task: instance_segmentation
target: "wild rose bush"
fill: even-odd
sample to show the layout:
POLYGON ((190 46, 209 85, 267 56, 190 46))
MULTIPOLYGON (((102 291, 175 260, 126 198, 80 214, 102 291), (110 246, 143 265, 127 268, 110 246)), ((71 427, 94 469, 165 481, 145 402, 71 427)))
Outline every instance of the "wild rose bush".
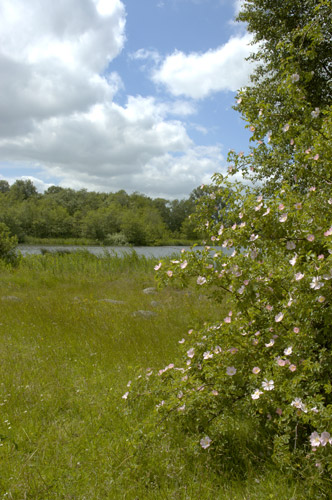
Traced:
POLYGON ((331 41, 330 5, 324 0, 303 2, 299 0, 283 3, 283 9, 273 1, 246 0, 239 15, 260 46, 251 59, 259 63, 251 77, 251 85, 238 91, 236 108, 240 111, 252 134, 250 153, 230 151, 227 179, 216 173, 213 185, 205 187, 197 208, 196 221, 197 229, 206 235, 205 250, 184 252, 178 260, 160 262, 155 268, 159 281, 165 284, 185 285, 192 282, 204 293, 228 306, 218 322, 204 325, 196 331, 189 330, 179 341, 181 357, 156 373, 143 371, 124 395, 129 408, 144 409, 147 419, 139 431, 156 442, 178 428, 188 437, 192 454, 200 453, 222 469, 231 456, 237 460, 252 460, 255 465, 271 458, 283 468, 299 471, 303 478, 310 478, 330 490, 332 467, 332 313, 331 309, 332 261, 332 116, 330 74, 325 60, 331 41), (233 175, 252 183, 253 187, 229 180, 233 175))
POLYGON ((332 470, 332 339, 331 335, 332 313, 330 305, 332 297, 332 198, 323 197, 319 189, 312 185, 305 194, 285 184, 273 197, 265 198, 256 191, 215 175, 215 186, 205 187, 206 195, 201 199, 197 216, 200 229, 205 229, 207 247, 201 252, 183 252, 179 260, 160 262, 155 269, 162 283, 195 281, 200 290, 222 300, 227 296, 230 311, 216 323, 207 325, 198 331, 189 331, 180 342, 182 357, 178 362, 161 369, 157 374, 149 372, 139 378, 125 396, 137 404, 137 394, 149 398, 158 422, 175 422, 196 440, 196 446, 217 456, 222 453, 226 441, 232 446, 229 430, 244 418, 252 429, 252 439, 284 466, 291 466, 303 455, 319 472, 332 470), (232 193, 227 207, 219 211, 218 196, 225 196, 225 189, 232 193), (214 244, 223 247, 224 251, 214 248, 214 244))

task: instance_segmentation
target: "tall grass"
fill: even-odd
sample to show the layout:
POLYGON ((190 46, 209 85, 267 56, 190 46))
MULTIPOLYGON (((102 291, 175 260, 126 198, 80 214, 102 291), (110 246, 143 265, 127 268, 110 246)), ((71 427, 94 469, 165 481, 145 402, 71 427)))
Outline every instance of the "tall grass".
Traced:
POLYGON ((245 480, 230 467, 219 475, 211 471, 205 458, 188 452, 186 437, 172 428, 162 437, 158 446, 148 448, 137 446, 141 419, 146 418, 145 409, 138 410, 134 418, 127 413, 125 400, 121 397, 126 390, 128 381, 135 377, 137 367, 156 369, 176 360, 179 339, 186 336, 187 330, 218 318, 225 312, 206 297, 198 295, 195 290, 183 291, 172 288, 159 290, 153 295, 142 293, 145 288, 154 286, 153 260, 138 256, 134 253, 123 256, 109 255, 99 258, 84 251, 74 254, 29 256, 23 259, 19 268, 14 271, 3 267, 0 271, 1 342, 0 387, 0 498, 44 500, 49 499, 101 500, 110 499, 232 499, 307 498, 298 484, 284 482, 281 491, 275 492, 281 476, 274 470, 262 472, 248 468, 245 480), (157 314, 148 318, 132 314, 139 310, 150 310, 157 314))

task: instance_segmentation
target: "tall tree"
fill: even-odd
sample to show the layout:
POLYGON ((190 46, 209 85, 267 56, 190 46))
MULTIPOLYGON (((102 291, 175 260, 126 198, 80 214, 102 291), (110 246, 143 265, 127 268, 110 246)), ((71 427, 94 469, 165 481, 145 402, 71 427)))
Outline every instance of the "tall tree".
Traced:
POLYGON ((250 57, 257 65, 251 77, 251 84, 239 91, 235 108, 241 112, 252 134, 251 140, 254 144, 249 155, 232 152, 229 159, 235 164, 230 167, 235 172, 241 169, 246 176, 262 181, 272 189, 284 178, 292 184, 300 183, 303 188, 309 187, 319 179, 328 183, 331 179, 331 173, 323 167, 325 160, 331 158, 331 151, 329 147, 331 136, 330 130, 332 89, 332 9, 330 0, 246 0, 237 20, 246 22, 248 31, 253 33, 253 40, 258 50, 250 57))

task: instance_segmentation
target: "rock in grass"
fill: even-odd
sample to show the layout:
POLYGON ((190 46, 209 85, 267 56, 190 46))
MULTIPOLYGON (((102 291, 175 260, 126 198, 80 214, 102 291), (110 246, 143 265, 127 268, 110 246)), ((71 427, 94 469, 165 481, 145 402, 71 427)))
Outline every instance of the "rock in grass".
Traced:
POLYGON ((20 301, 22 300, 18 297, 14 296, 4 296, 3 295, 2 300, 15 301, 20 301))
POLYGON ((116 304, 120 305, 121 304, 125 304, 125 301, 112 299, 106 298, 102 299, 99 299, 98 302, 104 302, 112 304, 116 304))
POLYGON ((150 303, 152 307, 156 308, 157 307, 161 307, 162 305, 160 302, 152 300, 150 303))
POLYGON ((153 311, 145 310, 139 310, 132 313, 132 314, 134 317, 138 317, 149 318, 157 315, 157 313, 153 311))
POLYGON ((143 288, 143 293, 146 294, 155 294, 157 291, 155 287, 149 287, 144 289, 143 288))

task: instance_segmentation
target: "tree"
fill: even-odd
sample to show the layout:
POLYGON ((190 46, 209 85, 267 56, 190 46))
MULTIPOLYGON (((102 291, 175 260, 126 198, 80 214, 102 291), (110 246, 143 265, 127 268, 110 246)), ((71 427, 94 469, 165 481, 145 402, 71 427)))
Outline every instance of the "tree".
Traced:
POLYGON ((5 193, 9 192, 10 188, 9 183, 5 180, 0 180, 0 193, 5 193))
POLYGON ((331 110, 332 87, 331 83, 332 68, 330 55, 332 51, 332 11, 330 1, 322 0, 285 1, 263 0, 248 0, 239 15, 238 19, 247 23, 248 30, 254 34, 254 42, 259 44, 257 52, 252 55, 251 59, 256 62, 257 66, 251 77, 252 84, 239 91, 235 108, 239 110, 253 134, 251 140, 254 144, 251 149, 251 154, 247 156, 233 152, 230 156, 232 163, 233 173, 240 170, 246 176, 263 182, 273 190, 283 180, 308 187, 316 183, 317 176, 331 182, 331 173, 327 171, 322 172, 323 161, 331 156, 331 150, 326 148, 326 143, 330 144, 331 132, 328 123, 331 110))
POLYGON ((30 179, 26 180, 16 180, 12 185, 9 192, 12 199, 16 201, 22 201, 27 199, 31 197, 35 197, 38 195, 36 187, 34 185, 30 179))

